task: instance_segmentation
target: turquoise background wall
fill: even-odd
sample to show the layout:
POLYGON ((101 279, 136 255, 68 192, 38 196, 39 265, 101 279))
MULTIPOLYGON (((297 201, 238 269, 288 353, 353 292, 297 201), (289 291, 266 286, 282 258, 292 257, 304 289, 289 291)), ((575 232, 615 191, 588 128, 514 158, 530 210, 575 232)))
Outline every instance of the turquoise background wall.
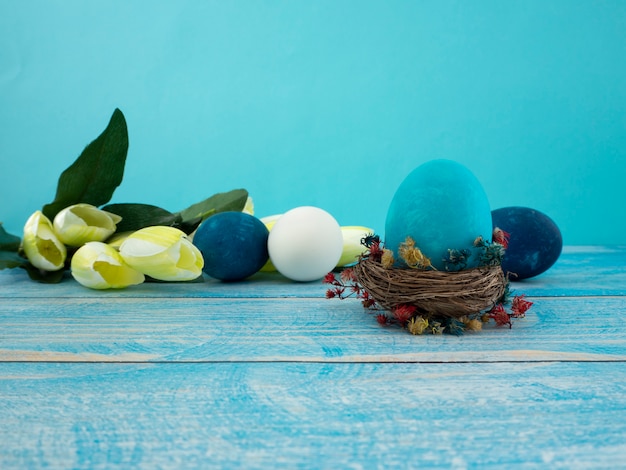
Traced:
POLYGON ((116 106, 124 112, 129 126, 130 146, 124 180, 112 202, 144 202, 177 211, 214 193, 244 186, 254 199, 258 217, 279 213, 299 205, 317 205, 331 212, 342 225, 368 225, 382 234, 387 207, 397 186, 413 167, 433 158, 451 158, 468 166, 485 186, 492 208, 521 204, 545 212, 560 226, 566 244, 626 244, 626 1, 348 1, 250 0, 228 1, 0 1, 0 218, 7 230, 19 234, 29 214, 53 199, 59 174, 106 125, 116 106))

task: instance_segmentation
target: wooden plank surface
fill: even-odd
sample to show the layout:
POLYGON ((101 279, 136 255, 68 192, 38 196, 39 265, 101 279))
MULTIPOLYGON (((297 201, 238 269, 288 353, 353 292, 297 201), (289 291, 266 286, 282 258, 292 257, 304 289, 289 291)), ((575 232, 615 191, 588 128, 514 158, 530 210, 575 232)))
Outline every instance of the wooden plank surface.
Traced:
POLYGON ((557 262, 546 272, 534 278, 512 283, 513 288, 532 296, 571 296, 626 295, 626 246, 566 246, 557 262))
POLYGON ((626 468, 626 247, 567 247, 556 266, 539 277, 512 285, 536 303, 525 318, 516 320, 512 329, 491 327, 461 336, 413 336, 397 328, 381 328, 356 300, 325 300, 323 283, 294 283, 276 275, 260 275, 241 283, 147 284, 122 291, 98 292, 82 288, 70 279, 56 286, 30 282, 22 271, 0 271, 0 468, 402 468, 626 468))
POLYGON ((608 363, 450 364, 317 364, 225 363, 219 364, 0 364, 0 413, 2 417, 0 456, 4 468, 182 468, 491 468, 622 468, 626 451, 626 381, 625 368, 608 363))
POLYGON ((525 318, 515 320, 512 329, 491 326, 478 333, 468 333, 460 337, 427 335, 416 337, 399 328, 379 326, 372 315, 355 300, 299 299, 211 299, 197 298, 173 300, 124 298, 109 303, 93 298, 47 299, 17 299, 0 305, 0 322, 3 326, 0 343, 0 361, 82 361, 105 362, 132 361, 293 361, 371 362, 542 361, 566 360, 588 361, 623 361, 626 357, 626 322, 617 312, 625 310, 626 297, 588 297, 583 302, 575 298, 538 298, 525 318))

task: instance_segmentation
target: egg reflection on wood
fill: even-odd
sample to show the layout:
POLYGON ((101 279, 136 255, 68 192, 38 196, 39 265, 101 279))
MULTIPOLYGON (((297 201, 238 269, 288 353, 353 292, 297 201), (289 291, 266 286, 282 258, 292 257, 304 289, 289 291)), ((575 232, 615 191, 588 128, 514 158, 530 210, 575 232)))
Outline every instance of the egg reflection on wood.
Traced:
MULTIPOLYGON (((414 169, 401 184, 394 195, 387 214, 385 229, 385 247, 393 251, 397 258, 398 248, 410 236, 415 244, 430 261, 435 269, 445 270, 450 249, 462 251, 466 249, 469 256, 463 267, 467 269, 478 266, 480 259, 479 248, 474 247, 474 241, 479 235, 490 242, 492 233, 492 221, 490 205, 483 187, 469 169, 459 163, 449 160, 432 160, 414 169)), ((401 261, 395 263, 404 268, 401 261)))

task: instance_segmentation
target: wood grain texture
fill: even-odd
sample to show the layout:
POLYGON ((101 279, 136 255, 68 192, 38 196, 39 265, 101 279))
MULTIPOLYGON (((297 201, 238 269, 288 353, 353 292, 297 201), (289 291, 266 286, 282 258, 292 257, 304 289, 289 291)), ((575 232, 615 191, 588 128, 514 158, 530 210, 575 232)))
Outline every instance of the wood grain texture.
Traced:
POLYGON ((516 320, 512 329, 490 326, 479 332, 459 336, 414 336, 399 328, 379 326, 372 315, 355 300, 297 299, 173 299, 169 300, 124 298, 109 303, 90 298, 14 300, 0 305, 1 338, 0 345, 0 361, 79 361, 102 362, 139 361, 248 361, 407 362, 506 361, 601 360, 623 361, 626 357, 626 322, 616 312, 625 310, 626 299, 619 297, 596 297, 581 302, 574 298, 536 299, 526 318, 516 320))
POLYGON ((118 292, 89 291, 71 280, 57 285, 36 284, 19 271, 0 271, 0 469, 49 468, 504 468, 626 469, 626 247, 567 247, 558 263, 542 276, 512 285, 536 303, 524 319, 516 320, 512 329, 491 327, 461 336, 413 336, 397 328, 382 328, 357 300, 325 300, 323 283, 293 283, 277 275, 262 275, 241 283, 148 284, 118 292))
POLYGON ((462 364, 156 364, 152 365, 74 364, 0 364, 0 411, 2 416, 0 460, 4 468, 113 468, 418 468, 621 468, 626 451, 626 379, 625 368, 604 363, 462 364))
POLYGON ((556 264, 546 272, 534 278, 512 283, 513 288, 532 296, 575 296, 626 295, 626 246, 566 246, 556 264))

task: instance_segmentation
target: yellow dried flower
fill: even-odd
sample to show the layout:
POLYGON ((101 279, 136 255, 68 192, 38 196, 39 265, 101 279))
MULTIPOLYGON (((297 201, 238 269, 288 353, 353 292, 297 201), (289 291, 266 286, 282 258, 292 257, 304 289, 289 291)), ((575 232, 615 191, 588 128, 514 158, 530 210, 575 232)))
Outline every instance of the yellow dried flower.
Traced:
POLYGON ((415 242, 413 238, 409 236, 407 236, 405 240, 401 245, 403 245, 407 247, 407 248, 411 248, 415 247, 415 242))
POLYGON ((410 319, 407 325, 408 331, 414 335, 421 335, 425 331, 428 326, 428 320, 420 316, 417 316, 410 319))
POLYGON ((429 258, 424 255, 418 247, 415 247, 415 242, 411 237, 407 237, 404 242, 400 244, 399 251, 399 255, 409 267, 419 269, 425 269, 430 268, 435 269, 429 258))
POLYGON ((381 258, 381 263, 383 267, 387 269, 392 267, 395 262, 393 251, 388 249, 383 249, 383 252, 381 258))
POLYGON ((477 319, 470 319, 466 322, 464 322, 465 328, 466 330, 473 331, 481 331, 482 329, 482 321, 481 321, 477 319))

